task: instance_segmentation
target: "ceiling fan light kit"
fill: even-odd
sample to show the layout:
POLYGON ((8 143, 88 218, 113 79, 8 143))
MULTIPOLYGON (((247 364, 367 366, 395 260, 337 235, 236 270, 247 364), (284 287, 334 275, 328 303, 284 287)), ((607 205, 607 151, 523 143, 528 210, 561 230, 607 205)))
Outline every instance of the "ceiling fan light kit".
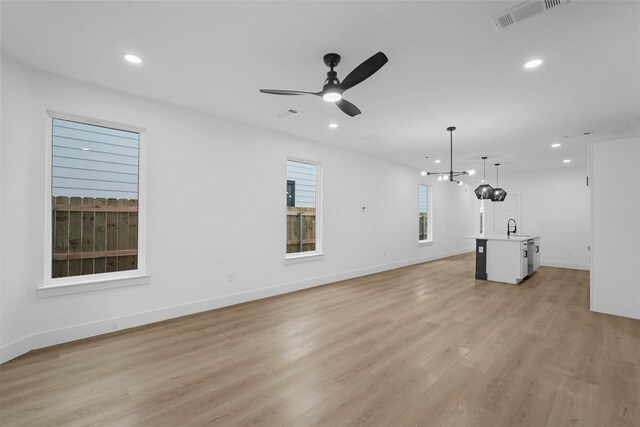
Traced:
POLYGON ((342 97, 340 93, 336 92, 328 92, 323 95, 323 99, 327 102, 336 102, 342 99, 342 97))
POLYGON ((442 178, 449 181, 457 184, 462 183, 454 178, 459 176, 468 175, 468 171, 459 171, 453 172, 452 159, 453 156, 452 151, 452 135, 456 128, 455 126, 451 126, 446 129, 450 132, 450 172, 427 172, 427 175, 440 175, 439 180, 442 178))
POLYGON ((474 191, 478 199, 491 199, 493 195, 494 190, 492 186, 486 184, 486 162, 487 156, 482 157, 483 161, 483 180, 484 184, 479 185, 474 191))
POLYGON ((260 89, 261 93, 280 95, 313 95, 322 97, 327 102, 333 102, 346 114, 352 117, 361 114, 361 111, 353 104, 343 98, 342 95, 345 91, 362 82, 377 72, 383 66, 389 61, 384 52, 378 52, 359 65, 340 82, 334 69, 340 62, 340 55, 333 53, 326 54, 323 59, 325 63, 330 69, 321 92, 311 92, 291 90, 260 89))

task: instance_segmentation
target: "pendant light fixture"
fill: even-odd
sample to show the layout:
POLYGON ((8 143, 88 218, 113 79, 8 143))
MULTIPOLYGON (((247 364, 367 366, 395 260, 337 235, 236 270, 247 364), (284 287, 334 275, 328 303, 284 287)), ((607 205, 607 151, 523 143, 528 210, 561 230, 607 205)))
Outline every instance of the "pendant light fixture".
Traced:
MULTIPOLYGON (((507 193, 504 189, 500 188, 494 188, 492 193, 491 200, 494 202, 500 202, 504 201, 507 195, 507 193)), ((499 185, 498 178, 498 167, 501 165, 498 163, 495 164, 496 168, 496 183, 497 187, 499 185)))
POLYGON ((486 162, 487 156, 482 157, 483 161, 483 184, 479 185, 474 191, 478 199, 491 199, 493 194, 494 190, 490 185, 486 184, 486 162))
POLYGON ((468 171, 462 171, 454 172, 452 164, 452 133, 456 130, 456 126, 451 126, 446 129, 450 132, 450 172, 427 172, 427 175, 440 175, 443 177, 439 177, 439 180, 444 179, 461 185, 461 181, 456 180, 453 178, 464 175, 468 175, 468 171))

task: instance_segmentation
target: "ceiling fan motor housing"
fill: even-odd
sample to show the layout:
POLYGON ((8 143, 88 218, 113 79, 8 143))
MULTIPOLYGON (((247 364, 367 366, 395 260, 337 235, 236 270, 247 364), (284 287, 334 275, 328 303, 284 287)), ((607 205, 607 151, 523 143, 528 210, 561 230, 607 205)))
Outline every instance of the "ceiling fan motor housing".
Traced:
POLYGON ((329 71, 327 74, 327 78, 324 83, 323 90, 327 89, 328 87, 337 86, 341 83, 340 82, 335 71, 329 71))
MULTIPOLYGON (((337 73, 333 70, 340 62, 341 58, 339 54, 333 53, 327 53, 323 58, 325 64, 330 67, 330 71, 327 74, 327 78, 324 83, 323 92, 332 87, 336 87, 341 83, 337 77, 337 73)), ((339 92, 342 93, 341 89, 339 92)))

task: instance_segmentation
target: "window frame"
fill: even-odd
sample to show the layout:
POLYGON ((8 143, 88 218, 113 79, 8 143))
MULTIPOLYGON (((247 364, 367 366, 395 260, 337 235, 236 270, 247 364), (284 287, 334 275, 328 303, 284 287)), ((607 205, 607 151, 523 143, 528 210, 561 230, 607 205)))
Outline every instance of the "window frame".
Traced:
POLYGON ((46 119, 45 173, 44 234, 44 271, 42 283, 38 285, 37 293, 39 297, 45 297, 88 292, 93 291, 135 285, 148 284, 150 277, 147 271, 146 257, 146 149, 143 136, 146 129, 141 127, 71 114, 47 110, 46 119), (66 120, 95 126, 99 126, 137 133, 139 138, 138 156, 139 160, 138 171, 138 252, 137 269, 114 272, 99 273, 56 278, 52 278, 52 231, 52 181, 53 123, 54 119, 66 120))
POLYGON ((427 211, 428 215, 427 228, 427 239, 420 240, 419 235, 419 225, 418 228, 418 242, 419 246, 423 246, 433 244, 434 240, 433 229, 433 215, 432 192, 433 186, 426 184, 419 184, 418 189, 418 214, 422 213, 420 210, 420 187, 427 187, 427 211))
MULTIPOLYGON (((316 228, 315 233, 316 239, 315 250, 304 252, 286 253, 287 241, 286 223, 287 213, 287 202, 284 203, 284 213, 282 216, 284 219, 284 229, 283 238, 284 242, 285 262, 287 264, 321 259, 324 257, 322 241, 322 222, 323 217, 322 212, 322 162, 291 156, 287 156, 284 165, 285 183, 288 179, 287 172, 287 162, 292 161, 316 166, 316 228)), ((285 193, 285 198, 287 197, 285 193)))

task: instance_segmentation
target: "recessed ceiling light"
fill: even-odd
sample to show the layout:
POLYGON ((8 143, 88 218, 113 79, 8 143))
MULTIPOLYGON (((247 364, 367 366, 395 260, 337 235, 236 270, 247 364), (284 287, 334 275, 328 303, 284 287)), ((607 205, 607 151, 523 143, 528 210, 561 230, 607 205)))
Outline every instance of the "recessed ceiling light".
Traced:
POLYGON ((571 161, 571 159, 565 159, 564 158, 563 163, 570 163, 571 161))
POLYGON ((443 175, 443 180, 447 181, 449 180, 449 176, 447 175, 443 175))
POLYGON ((441 177, 440 175, 437 179, 439 180, 437 181, 442 181, 443 179, 442 175, 441 177))
POLYGON ((543 63, 543 60, 538 58, 539 59, 534 59, 529 61, 524 64, 524 67, 528 69, 535 68, 539 66, 543 63))
POLYGON ((142 59, 137 56, 130 54, 128 54, 124 56, 125 60, 127 60, 127 61, 135 64, 139 64, 142 63, 142 59))
POLYGON ((338 126, 338 124, 334 123, 330 123, 329 126, 331 128, 337 128, 338 126))
POLYGON ((460 180, 457 184, 458 186, 462 186, 463 184, 462 180, 461 182, 460 180))
POLYGON ((424 171, 424 170, 420 172, 421 177, 422 176, 426 176, 427 175, 427 171, 424 171))
POLYGON ((86 151, 90 151, 90 149, 85 147, 84 147, 82 148, 81 149, 81 150, 86 151))
POLYGON ((434 163, 439 163, 442 161, 440 160, 434 160, 434 163))
POLYGON ((476 170, 474 169, 470 169, 468 172, 469 175, 472 176, 476 174, 476 170))
POLYGON ((555 143, 550 146, 553 148, 557 148, 561 146, 561 143, 555 143))

